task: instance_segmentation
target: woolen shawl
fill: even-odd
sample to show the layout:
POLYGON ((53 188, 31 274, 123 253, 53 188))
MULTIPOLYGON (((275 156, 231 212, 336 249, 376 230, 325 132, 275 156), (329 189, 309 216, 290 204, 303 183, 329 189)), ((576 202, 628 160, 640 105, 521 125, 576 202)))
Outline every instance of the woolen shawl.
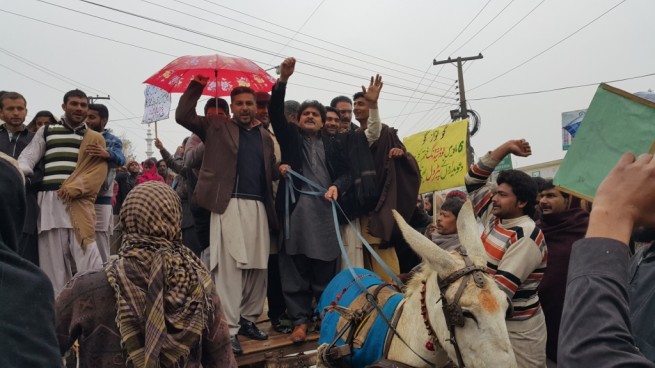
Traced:
POLYGON ((120 215, 124 233, 118 259, 110 263, 105 269, 110 284, 115 291, 117 302, 117 320, 122 343, 135 367, 163 367, 182 366, 192 347, 200 343, 202 333, 213 310, 211 295, 213 285, 209 274, 195 255, 181 243, 181 208, 179 198, 173 189, 161 182, 148 182, 134 188, 128 195, 121 209, 120 215))

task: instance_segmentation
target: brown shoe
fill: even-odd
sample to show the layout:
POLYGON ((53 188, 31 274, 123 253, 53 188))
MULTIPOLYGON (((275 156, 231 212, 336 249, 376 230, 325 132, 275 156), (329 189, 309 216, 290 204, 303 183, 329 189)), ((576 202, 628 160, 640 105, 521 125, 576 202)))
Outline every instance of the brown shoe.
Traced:
POLYGON ((307 326, 306 322, 295 327, 290 337, 293 342, 294 343, 299 344, 297 343, 302 343, 306 340, 307 330, 308 324, 307 326))

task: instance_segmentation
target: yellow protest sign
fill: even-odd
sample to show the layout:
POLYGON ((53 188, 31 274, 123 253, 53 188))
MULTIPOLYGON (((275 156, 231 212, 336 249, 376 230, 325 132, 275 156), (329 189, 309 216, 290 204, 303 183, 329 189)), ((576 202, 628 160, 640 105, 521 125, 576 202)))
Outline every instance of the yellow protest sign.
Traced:
POLYGON ((419 192, 424 193, 456 187, 464 185, 464 178, 467 171, 467 146, 466 142, 468 131, 468 120, 461 120, 434 129, 415 134, 404 139, 404 143, 407 149, 417 160, 421 173, 422 180, 419 192))

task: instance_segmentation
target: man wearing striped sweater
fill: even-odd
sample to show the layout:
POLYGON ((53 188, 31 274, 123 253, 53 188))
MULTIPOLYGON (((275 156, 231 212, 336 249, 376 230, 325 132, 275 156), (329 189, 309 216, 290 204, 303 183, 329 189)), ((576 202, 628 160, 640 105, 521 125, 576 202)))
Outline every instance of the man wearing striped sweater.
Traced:
POLYGON ((71 90, 64 95, 62 107, 64 111, 60 124, 47 125, 39 129, 32 140, 18 158, 19 166, 25 175, 30 175, 43 158, 44 164, 44 173, 40 190, 37 197, 41 212, 37 222, 38 232, 39 265, 50 279, 56 296, 75 273, 101 268, 102 262, 94 236, 95 214, 93 203, 107 174, 107 161, 96 156, 92 153, 106 150, 105 141, 101 134, 87 128, 85 121, 88 111, 88 99, 85 93, 79 90, 71 90), (88 201, 90 206, 85 207, 76 206, 88 201), (84 212, 74 210, 73 207, 88 210, 84 212), (85 171, 87 175, 82 175, 81 171, 85 171))
POLYGON ((476 214, 481 220, 484 227, 482 238, 487 254, 487 269, 495 278, 498 285, 507 295, 511 302, 512 310, 508 312, 507 327, 517 361, 518 367, 546 367, 545 347, 547 334, 544 317, 539 300, 537 289, 546 268, 547 252, 543 234, 531 218, 535 210, 537 187, 528 175, 520 171, 514 170, 503 171, 498 176, 496 183, 487 182, 489 177, 499 162, 508 154, 524 157, 531 155, 530 144, 524 140, 510 140, 482 157, 479 162, 471 167, 466 177, 466 183, 476 214))

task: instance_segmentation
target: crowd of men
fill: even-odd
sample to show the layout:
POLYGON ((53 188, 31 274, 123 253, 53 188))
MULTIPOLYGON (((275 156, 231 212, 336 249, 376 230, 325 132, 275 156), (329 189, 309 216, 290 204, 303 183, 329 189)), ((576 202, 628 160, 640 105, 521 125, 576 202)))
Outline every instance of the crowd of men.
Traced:
MULTIPOLYGON (((407 274, 420 263, 396 228, 391 212, 394 208, 416 229, 427 229, 426 237, 447 227, 450 206, 441 211, 442 196, 418 197, 421 178, 416 160, 406 150, 395 129, 381 122, 378 101, 384 83, 378 75, 352 97, 336 96, 327 107, 317 101, 285 101, 286 87, 296 68, 295 58, 286 58, 279 67, 280 75, 270 94, 242 87, 232 89, 229 103, 220 97, 207 100, 202 117, 195 109, 209 77, 198 75, 190 82, 176 109, 176 122, 193 133, 171 154, 158 139, 154 141, 162 160, 125 161, 121 140, 108 130, 109 111, 103 104, 91 104, 82 90, 71 90, 63 96, 61 119, 41 110, 26 126, 27 99, 15 91, 0 94, 0 150, 3 154, 3 182, 24 182, 24 202, 14 222, 4 218, 3 242, 26 269, 46 275, 52 290, 40 283, 41 308, 55 310, 54 337, 43 333, 44 339, 56 338, 54 352, 40 339, 42 358, 65 354, 77 338, 87 341, 79 360, 93 366, 107 366, 118 357, 126 357, 137 366, 165 366, 198 361, 205 366, 235 366, 234 356, 243 352, 238 335, 265 341, 269 336, 256 325, 267 303, 272 327, 299 344, 320 324, 314 305, 331 279, 348 265, 370 269, 388 282, 392 275, 407 274), (85 316, 90 313, 120 337, 108 349, 100 349, 103 340, 85 316), (364 250, 358 232, 372 246, 384 265, 364 250), (336 228, 347 252, 342 256, 336 228), (338 224, 333 223, 333 205, 338 211, 338 224), (170 312, 173 305, 182 312, 170 312)), ((495 168, 506 155, 530 156, 532 147, 524 140, 511 140, 482 156, 470 169, 465 180, 468 194, 483 229, 481 236, 487 252, 487 269, 512 303, 505 322, 519 367, 582 366, 592 361, 652 366, 655 356, 652 314, 655 304, 649 279, 654 237, 648 226, 624 236, 635 225, 653 225, 652 209, 645 206, 653 195, 652 183, 643 203, 628 195, 615 203, 640 209, 618 219, 607 214, 610 195, 626 185, 614 171, 626 171, 644 182, 653 176, 652 157, 624 158, 609 176, 616 187, 602 186, 590 215, 589 206, 555 187, 551 180, 536 179, 518 170, 503 171, 491 180, 495 168), (626 268, 629 249, 634 254, 629 279, 615 270, 584 269, 610 261, 596 258, 590 233, 601 238, 608 255, 616 253, 626 268), (606 308, 602 313, 579 300, 581 294, 606 308), (625 225, 613 233, 603 227, 609 227, 609 219, 625 225), (607 292, 608 288, 619 294, 602 300, 594 292, 607 292)), ((39 358, 10 361, 10 366, 37 364, 39 358)), ((14 205, 8 197, 2 206, 14 205)))

